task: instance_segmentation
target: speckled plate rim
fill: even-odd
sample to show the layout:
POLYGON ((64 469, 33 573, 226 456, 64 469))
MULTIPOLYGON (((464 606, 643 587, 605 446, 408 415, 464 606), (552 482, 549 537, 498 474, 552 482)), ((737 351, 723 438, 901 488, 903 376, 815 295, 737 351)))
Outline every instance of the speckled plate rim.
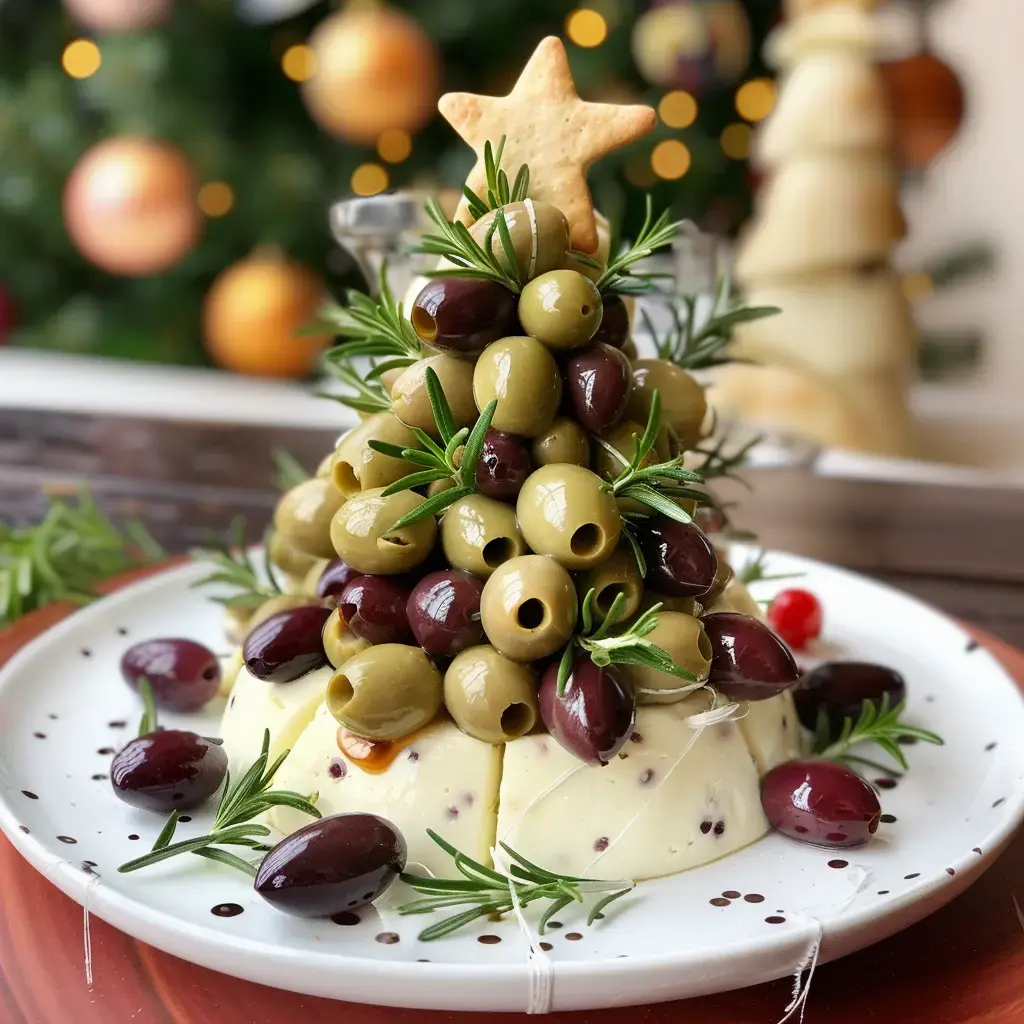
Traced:
MULTIPOLYGON (((0 791, 0 827, 20 854, 46 878, 91 913, 142 941, 193 963, 252 981, 315 996, 424 1009, 526 1011, 531 973, 528 964, 473 964, 389 962, 334 952, 322 954, 225 934, 210 927, 196 927, 109 888, 18 827, 14 809, 0 791), (415 1003, 409 1001, 407 987, 412 980, 416 991, 415 1003)), ((820 936, 810 919, 797 928, 690 952, 676 952, 625 959, 605 958, 554 963, 554 1009, 586 1009, 660 1001, 745 987, 793 974, 820 936), (699 984, 674 976, 698 966, 703 974, 699 984), (735 977, 735 962, 748 961, 742 980, 735 977)), ((819 963, 841 957, 907 928, 965 891, 1002 853, 1024 821, 1024 788, 1005 802, 1000 819, 981 842, 984 853, 952 862, 955 873, 934 872, 884 911, 865 906, 829 918, 823 925, 819 963)), ((152 575, 71 614, 24 646, 0 670, 0 703, 7 687, 30 660, 78 629, 84 618, 106 612, 196 572, 195 565, 185 564, 152 575)), ((966 644, 973 639, 956 621, 904 592, 828 563, 786 553, 785 558, 876 589, 931 616, 938 628, 954 631, 966 644)), ((996 659, 985 649, 977 653, 987 659, 1016 697, 1024 715, 1024 692, 996 659)))

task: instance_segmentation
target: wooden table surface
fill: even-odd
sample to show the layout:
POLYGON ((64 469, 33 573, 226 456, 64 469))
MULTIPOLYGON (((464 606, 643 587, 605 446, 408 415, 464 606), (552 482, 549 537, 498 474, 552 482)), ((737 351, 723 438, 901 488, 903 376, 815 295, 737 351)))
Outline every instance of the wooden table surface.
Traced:
MULTIPOLYGON (((797 469, 754 472, 752 493, 736 491, 738 523, 758 530, 762 542, 848 566, 903 588, 1017 646, 1024 647, 1024 492, 820 479, 797 469)), ((0 411, 0 520, 27 521, 39 516, 47 490, 68 490, 87 481, 101 504, 113 514, 139 516, 171 551, 183 551, 242 512, 257 538, 274 505, 272 447, 286 448, 308 466, 314 465, 333 440, 322 433, 0 411)), ((462 1015, 355 1006, 301 997, 228 978, 158 952, 92 919, 94 986, 85 986, 81 908, 48 884, 0 837, 0 1024, 292 1024, 434 1022, 462 1015)), ((1015 1024, 1024 1018, 1024 833, 978 883, 949 906, 901 935, 818 970, 807 1016, 808 1024, 1015 1024)), ((554 1016, 576 1024, 627 1018, 640 1024, 774 1024, 789 998, 789 981, 682 1003, 554 1016)), ((0 663, 40 630, 55 622, 67 609, 49 608, 0 635, 0 663)), ((978 634, 1024 685, 1024 657, 991 635, 978 634)))

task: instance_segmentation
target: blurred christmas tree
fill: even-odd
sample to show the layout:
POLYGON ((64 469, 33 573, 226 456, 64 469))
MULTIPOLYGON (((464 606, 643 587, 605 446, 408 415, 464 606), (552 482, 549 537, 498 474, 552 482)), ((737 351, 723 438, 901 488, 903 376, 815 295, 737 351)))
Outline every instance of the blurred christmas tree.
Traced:
POLYGON ((432 112, 440 88, 504 93, 541 35, 564 34, 580 93, 588 100, 650 102, 662 114, 657 132, 592 169, 591 183, 597 205, 628 232, 642 214, 642 190, 653 190, 657 202, 718 231, 734 229, 749 211, 746 128, 736 90, 743 80, 760 76, 759 46, 778 10, 777 0, 594 0, 579 7, 568 0, 404 0, 394 6, 353 0, 341 10, 302 0, 0 0, 0 339, 35 347, 180 363, 207 363, 202 324, 219 362, 252 372, 301 376, 310 356, 280 364, 266 350, 316 305, 322 272, 329 287, 354 283, 355 267, 331 242, 326 209, 339 196, 415 185, 432 189, 462 182, 473 155, 432 112), (204 314, 204 300, 223 272, 204 314))

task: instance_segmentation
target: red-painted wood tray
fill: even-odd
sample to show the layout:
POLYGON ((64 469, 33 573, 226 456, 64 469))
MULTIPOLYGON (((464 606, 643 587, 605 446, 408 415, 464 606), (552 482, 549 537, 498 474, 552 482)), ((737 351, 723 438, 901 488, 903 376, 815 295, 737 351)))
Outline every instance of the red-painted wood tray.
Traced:
MULTIPOLYGON (((90 920, 94 984, 86 985, 82 909, 48 883, 0 837, 0 1024, 208 1024, 282 1024, 302 1019, 305 1024, 356 1020, 362 1024, 439 1019, 452 1014, 351 1005, 300 996, 229 978, 178 959, 136 941, 96 919, 90 920)), ((1024 1020, 1024 917, 1018 905, 1024 898, 1024 832, 994 867, 964 895, 916 926, 865 951, 818 969, 806 1018, 812 1023, 853 1024, 876 1019, 891 1024, 1007 1024, 1024 1020)), ((691 1024, 773 1024, 789 999, 789 984, 781 982, 690 1001, 640 1007, 625 1012, 647 1024, 668 1024, 684 1018, 691 1024)), ((30 616, 0 635, 0 662, 72 610, 56 605, 30 616)), ((998 657, 1024 686, 1024 655, 980 632, 977 638, 998 657)), ((622 1018, 623 1009, 552 1015, 582 1021, 622 1018)))

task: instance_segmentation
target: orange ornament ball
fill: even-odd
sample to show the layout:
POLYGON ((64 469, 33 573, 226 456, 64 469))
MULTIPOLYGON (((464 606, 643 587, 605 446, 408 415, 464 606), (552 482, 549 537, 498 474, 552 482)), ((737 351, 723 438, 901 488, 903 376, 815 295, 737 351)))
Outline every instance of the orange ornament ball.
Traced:
POLYGON ((433 117, 440 86, 440 65, 436 46, 410 16, 386 6, 346 9, 325 19, 308 40, 315 59, 314 72, 302 85, 303 98, 313 119, 330 134, 351 144, 372 145, 385 129, 401 129, 411 133, 423 127, 433 117))
POLYGON ((951 143, 958 131, 964 115, 964 93, 957 75, 934 54, 924 52, 905 59, 885 63, 881 65, 894 118, 897 154, 905 167, 922 169, 951 143))
POLYGON ((191 166, 182 153, 170 145, 138 137, 125 136, 106 140, 93 146, 81 158, 65 184, 63 199, 64 221, 70 237, 83 256, 110 274, 135 277, 157 274, 175 265, 194 247, 200 234, 201 218, 195 200, 195 186, 191 166))
POLYGON ((64 0, 65 7, 76 23, 95 32, 127 32, 144 30, 164 22, 171 12, 174 0, 64 0))
POLYGON ((226 369, 254 376, 280 378, 303 378, 316 368, 320 354, 331 340, 330 335, 309 335, 297 333, 315 319, 325 295, 324 283, 318 274, 306 266, 277 254, 260 253, 231 265, 217 277, 206 296, 203 312, 203 332, 206 349, 215 363, 226 369))

